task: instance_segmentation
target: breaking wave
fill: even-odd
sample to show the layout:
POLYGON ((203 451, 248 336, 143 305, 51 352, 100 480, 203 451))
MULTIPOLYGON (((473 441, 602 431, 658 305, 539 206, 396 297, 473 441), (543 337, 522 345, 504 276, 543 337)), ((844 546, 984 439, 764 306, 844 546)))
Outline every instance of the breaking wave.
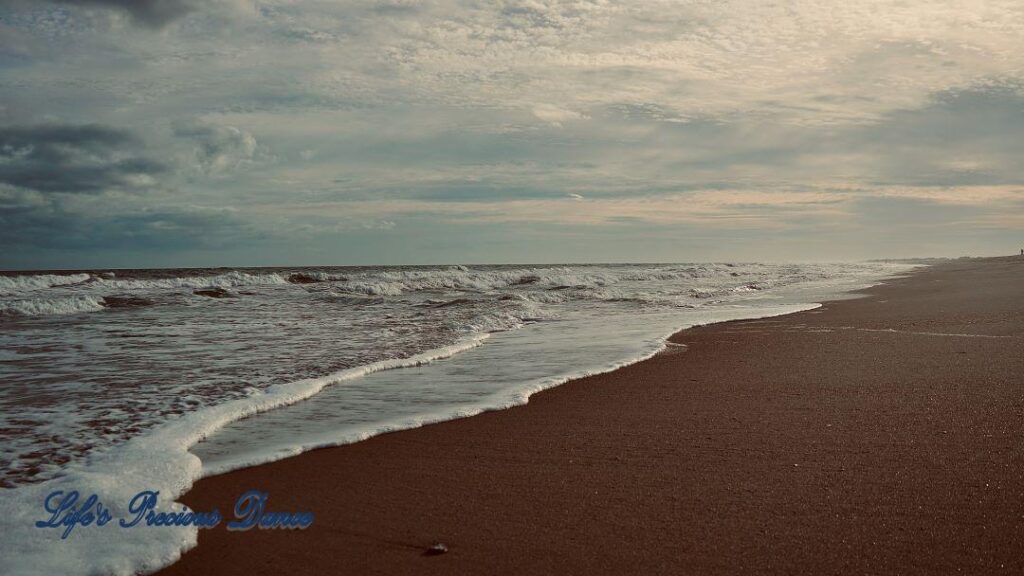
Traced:
POLYGON ((84 295, 55 298, 35 298, 9 301, 0 303, 0 317, 22 317, 60 315, 99 311, 104 309, 103 299, 84 295))
POLYGON ((35 291, 49 288, 83 283, 93 278, 90 274, 80 273, 79 274, 61 275, 48 274, 34 275, 0 276, 0 295, 10 295, 35 291))

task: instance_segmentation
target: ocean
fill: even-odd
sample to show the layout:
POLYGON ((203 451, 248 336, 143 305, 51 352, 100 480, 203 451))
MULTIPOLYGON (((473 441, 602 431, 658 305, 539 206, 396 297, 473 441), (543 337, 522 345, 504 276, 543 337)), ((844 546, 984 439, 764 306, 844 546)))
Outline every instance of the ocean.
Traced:
POLYGON ((773 316, 813 308, 817 303, 911 269, 911 264, 874 262, 841 264, 768 264, 746 263, 627 265, 356 267, 224 269, 101 270, 63 273, 3 273, 0 277, 0 487, 0 572, 132 573, 166 566, 196 542, 194 527, 112 531, 79 527, 66 541, 32 526, 43 517, 42 500, 56 489, 100 494, 115 513, 140 489, 160 490, 166 506, 200 477, 278 459, 317 447, 349 443, 379 434, 525 403, 531 394, 578 376, 611 370, 658 353, 670 334, 686 327, 725 320, 773 316))

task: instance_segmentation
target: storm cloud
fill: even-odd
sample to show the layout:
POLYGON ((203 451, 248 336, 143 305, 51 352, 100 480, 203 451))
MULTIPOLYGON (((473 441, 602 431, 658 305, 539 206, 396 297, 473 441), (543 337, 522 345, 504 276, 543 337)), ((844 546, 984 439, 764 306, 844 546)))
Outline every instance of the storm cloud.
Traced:
POLYGON ((97 193, 112 189, 142 189, 154 185, 156 177, 167 171, 167 166, 160 161, 138 154, 142 144, 138 138, 129 132, 99 125, 38 125, 26 126, 0 127, 0 182, 15 187, 46 193, 97 193))
MULTIPOLYGON (((181 17, 205 4, 209 4, 211 0, 43 0, 52 3, 72 6, 109 8, 127 13, 137 22, 143 25, 155 28, 163 27, 170 22, 181 17)), ((0 0, 0 5, 13 5, 26 4, 25 0, 0 0)))

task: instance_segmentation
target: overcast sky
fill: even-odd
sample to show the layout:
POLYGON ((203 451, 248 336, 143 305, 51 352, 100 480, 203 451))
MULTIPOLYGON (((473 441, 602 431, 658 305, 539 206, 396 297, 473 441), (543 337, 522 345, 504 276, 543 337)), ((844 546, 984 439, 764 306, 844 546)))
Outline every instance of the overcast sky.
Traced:
POLYGON ((1024 1, 920 0, 665 1, 193 0, 0 0, 0 268, 616 261, 829 260, 914 256, 1016 253, 1024 243, 1024 1))

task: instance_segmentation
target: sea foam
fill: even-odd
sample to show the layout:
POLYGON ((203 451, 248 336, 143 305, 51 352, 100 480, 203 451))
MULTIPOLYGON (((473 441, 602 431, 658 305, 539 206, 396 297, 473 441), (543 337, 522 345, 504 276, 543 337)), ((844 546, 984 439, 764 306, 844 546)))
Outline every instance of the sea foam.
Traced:
POLYGON ((41 506, 47 495, 58 490, 100 495, 115 518, 129 518, 127 506, 133 496, 144 489, 158 491, 162 499, 158 511, 181 510, 182 505, 171 502, 184 493, 201 474, 202 466, 199 458, 188 452, 188 448, 227 423, 258 413, 294 403, 313 396, 325 387, 378 371, 425 364, 480 345, 487 335, 477 335, 456 344, 408 358, 383 361, 318 378, 274 386, 245 398, 228 402, 187 415, 92 457, 88 462, 68 467, 62 476, 39 484, 32 484, 0 492, 0 533, 5 534, 0 544, 0 573, 25 575, 38 574, 109 574, 126 575, 153 571, 171 563, 196 544, 197 529, 193 527, 140 527, 125 530, 112 526, 80 529, 66 540, 60 540, 60 531, 37 529, 34 524, 46 516, 41 506))

